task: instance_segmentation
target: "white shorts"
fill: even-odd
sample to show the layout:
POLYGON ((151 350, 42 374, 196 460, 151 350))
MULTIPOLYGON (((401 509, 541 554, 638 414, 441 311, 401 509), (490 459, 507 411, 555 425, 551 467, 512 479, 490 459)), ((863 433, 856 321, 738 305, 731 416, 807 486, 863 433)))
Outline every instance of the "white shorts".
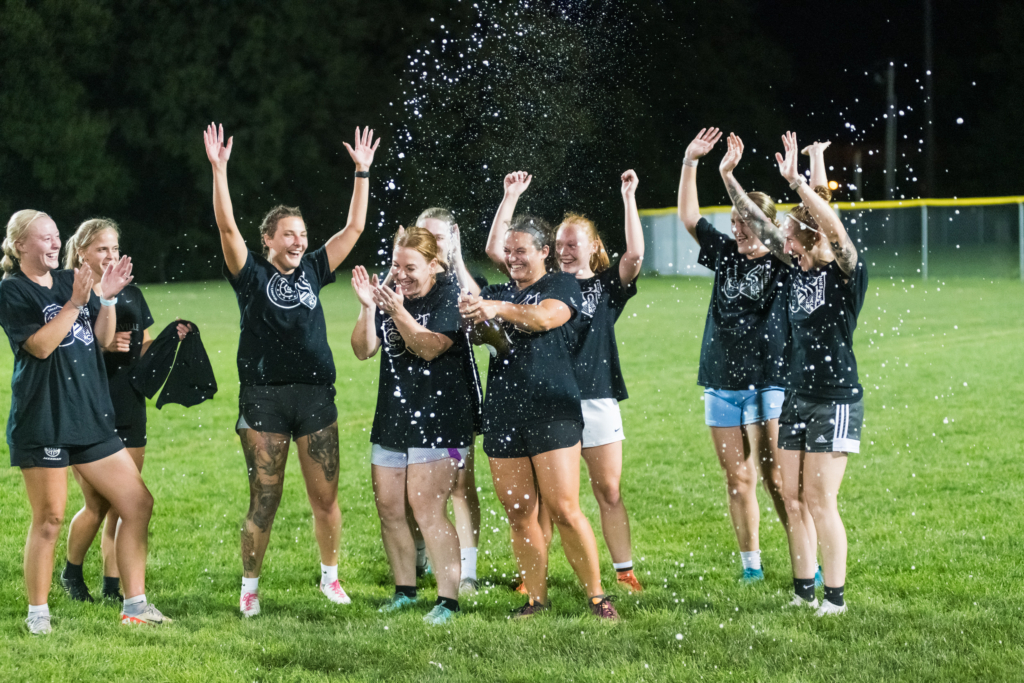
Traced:
POLYGON ((377 444, 372 444, 371 455, 371 464, 383 467, 404 469, 410 465, 430 463, 446 459, 452 459, 457 467, 466 457, 470 448, 411 448, 406 452, 391 450, 377 444))
POLYGON ((612 397, 603 399, 589 399, 581 401, 581 405, 584 422, 582 441, 582 449, 591 448, 624 440, 623 426, 618 401, 612 397))

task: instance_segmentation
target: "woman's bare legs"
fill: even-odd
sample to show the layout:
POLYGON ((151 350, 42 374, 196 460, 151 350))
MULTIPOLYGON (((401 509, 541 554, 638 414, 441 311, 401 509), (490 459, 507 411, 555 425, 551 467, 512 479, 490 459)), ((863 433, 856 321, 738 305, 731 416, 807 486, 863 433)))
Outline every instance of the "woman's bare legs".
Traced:
POLYGON ((631 537, 628 516, 620 491, 620 483, 622 471, 622 442, 618 441, 595 447, 582 449, 582 457, 586 463, 593 492, 598 503, 601 517, 601 528, 613 562, 619 564, 631 561, 631 537))
POLYGON ((407 470, 403 468, 382 467, 377 465, 371 465, 371 476, 376 506, 381 524, 381 535, 386 554, 397 586, 416 586, 415 566, 416 562, 416 548, 407 517, 407 470))
POLYGON ((807 504, 813 518, 822 553, 825 585, 834 588, 842 587, 845 583, 847 559, 847 536, 838 508, 838 494, 848 459, 847 454, 842 452, 816 453, 807 452, 804 456, 804 485, 807 504))
POLYGON ((338 427, 336 422, 319 431, 296 440, 300 464, 313 514, 316 537, 320 553, 321 563, 326 566, 338 566, 342 520, 337 500, 339 463, 338 427))
POLYGON ((710 427, 711 435, 720 464, 726 475, 726 480, 730 515, 741 553, 759 550, 759 529, 760 513, 756 496, 756 488, 758 476, 755 459, 751 457, 750 448, 744 430, 739 427, 710 427))
POLYGON ((407 496, 417 524, 423 535, 437 582, 439 597, 457 599, 460 576, 460 562, 458 536, 447 515, 447 501, 455 485, 458 470, 452 458, 426 463, 409 465, 407 469, 407 496))
POLYGON ((250 505, 241 529, 241 557, 243 565, 243 578, 259 578, 273 522, 281 500, 286 462, 290 440, 288 435, 261 432, 251 429, 240 429, 239 433, 247 466, 250 491, 250 505))
MULTIPOLYGON (((458 534, 460 548, 464 554, 467 549, 477 549, 481 525, 480 502, 476 489, 474 457, 475 448, 471 445, 465 460, 464 468, 458 470, 456 485, 451 496, 455 522, 455 527, 458 534)), ((477 578, 474 571, 469 578, 477 578)), ((464 566, 462 574, 465 575, 466 570, 464 566)))
POLYGON ((777 455, 782 477, 782 495, 787 515, 786 527, 794 579, 813 580, 816 569, 816 553, 811 541, 814 524, 807 525, 805 514, 806 506, 804 499, 806 492, 804 485, 805 474, 802 451, 778 449, 777 455))
POLYGON ((526 585, 530 596, 547 605, 547 583, 546 578, 548 549, 538 518, 539 503, 533 468, 528 457, 516 458, 490 458, 489 463, 496 493, 504 508, 509 519, 513 551, 519 568, 520 577, 526 585))
POLYGON ((52 579, 55 549, 64 517, 67 492, 67 468, 50 468, 34 467, 21 469, 32 512, 32 519, 27 536, 24 559, 24 577, 29 605, 36 606, 46 604, 52 579))

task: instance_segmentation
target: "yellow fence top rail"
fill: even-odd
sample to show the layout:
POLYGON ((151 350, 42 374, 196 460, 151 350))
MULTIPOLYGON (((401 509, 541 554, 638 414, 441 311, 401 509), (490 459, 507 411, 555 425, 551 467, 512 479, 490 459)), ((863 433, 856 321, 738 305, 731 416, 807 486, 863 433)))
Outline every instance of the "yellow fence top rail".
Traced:
MULTIPOLYGON (((1024 203, 1024 195, 1018 196, 963 198, 945 198, 890 200, 855 202, 836 202, 830 203, 834 208, 845 211, 858 210, 889 209, 910 208, 926 206, 946 207, 953 206, 984 206, 1014 204, 1024 203)), ((639 211, 641 216, 658 216, 675 214, 677 210, 675 206, 657 209, 644 209, 639 211)), ((702 206, 700 212, 709 214, 731 212, 732 206, 702 206)), ((776 204, 778 210, 787 211, 792 210, 797 204, 776 204)))

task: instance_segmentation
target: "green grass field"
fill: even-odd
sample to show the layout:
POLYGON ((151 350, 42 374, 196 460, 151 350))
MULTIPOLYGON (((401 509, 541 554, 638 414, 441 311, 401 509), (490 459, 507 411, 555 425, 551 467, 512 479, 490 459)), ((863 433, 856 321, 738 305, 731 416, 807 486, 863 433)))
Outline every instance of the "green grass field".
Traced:
MULTIPOLYGON (((696 372, 710 282, 700 278, 646 278, 617 328, 631 399, 623 404, 627 440, 623 489, 634 531, 634 561, 647 590, 637 598, 619 594, 620 624, 599 623, 585 612, 584 596, 556 542, 552 555, 552 612, 520 624, 505 618, 522 600, 508 588, 514 571, 506 524, 483 457, 477 454, 484 520, 479 571, 490 584, 450 627, 429 628, 420 621, 435 593, 422 583, 421 607, 387 618, 376 610, 392 589, 369 484, 369 429, 374 407, 378 361, 356 362, 347 343, 358 308, 344 273, 323 297, 338 373, 342 468, 340 502, 345 521, 340 574, 354 604, 334 607, 315 590, 318 557, 301 478, 293 462, 261 580, 262 616, 247 622, 239 617, 238 527, 248 504, 244 461, 232 428, 237 412, 237 306, 225 282, 152 286, 144 289, 160 329, 177 315, 198 322, 222 388, 213 401, 191 409, 150 407, 149 446, 144 476, 155 497, 146 594, 177 623, 157 630, 121 628, 115 607, 71 603, 55 583, 50 598, 56 632, 46 639, 27 636, 21 566, 29 509, 18 470, 0 468, 0 681, 88 680, 259 681, 387 680, 766 681, 1024 680, 1023 430, 1019 415, 1024 399, 1024 285, 1011 281, 873 279, 855 342, 867 404, 862 454, 851 457, 840 501, 850 541, 847 616, 825 620, 781 610, 793 589, 784 533, 762 494, 762 544, 768 580, 755 588, 738 585, 740 566, 726 505, 723 481, 705 426, 696 372)), ((97 541, 86 562, 86 578, 97 593, 101 574, 97 541)), ((11 354, 0 353, 0 385, 10 382, 11 354)), ((596 505, 585 484, 584 508, 598 530, 596 505)), ((67 519, 81 506, 81 494, 71 483, 67 519)), ((614 583, 607 551, 600 542, 606 585, 614 583)), ((8 414, 9 393, 0 393, 0 413, 8 414)))

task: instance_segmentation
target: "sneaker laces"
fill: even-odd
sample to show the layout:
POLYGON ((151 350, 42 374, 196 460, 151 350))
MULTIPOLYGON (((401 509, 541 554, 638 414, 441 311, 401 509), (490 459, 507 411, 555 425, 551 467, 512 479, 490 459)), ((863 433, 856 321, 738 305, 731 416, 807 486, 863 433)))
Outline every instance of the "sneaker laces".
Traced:
POLYGON ((617 612, 612 604, 615 596, 606 596, 599 601, 601 602, 595 603, 591 600, 592 609, 595 614, 603 618, 613 619, 618 617, 617 612))
POLYGON ((247 592, 243 593, 241 603, 242 603, 242 607, 245 611, 249 611, 253 609, 254 605, 253 603, 258 602, 258 593, 253 593, 247 592))

